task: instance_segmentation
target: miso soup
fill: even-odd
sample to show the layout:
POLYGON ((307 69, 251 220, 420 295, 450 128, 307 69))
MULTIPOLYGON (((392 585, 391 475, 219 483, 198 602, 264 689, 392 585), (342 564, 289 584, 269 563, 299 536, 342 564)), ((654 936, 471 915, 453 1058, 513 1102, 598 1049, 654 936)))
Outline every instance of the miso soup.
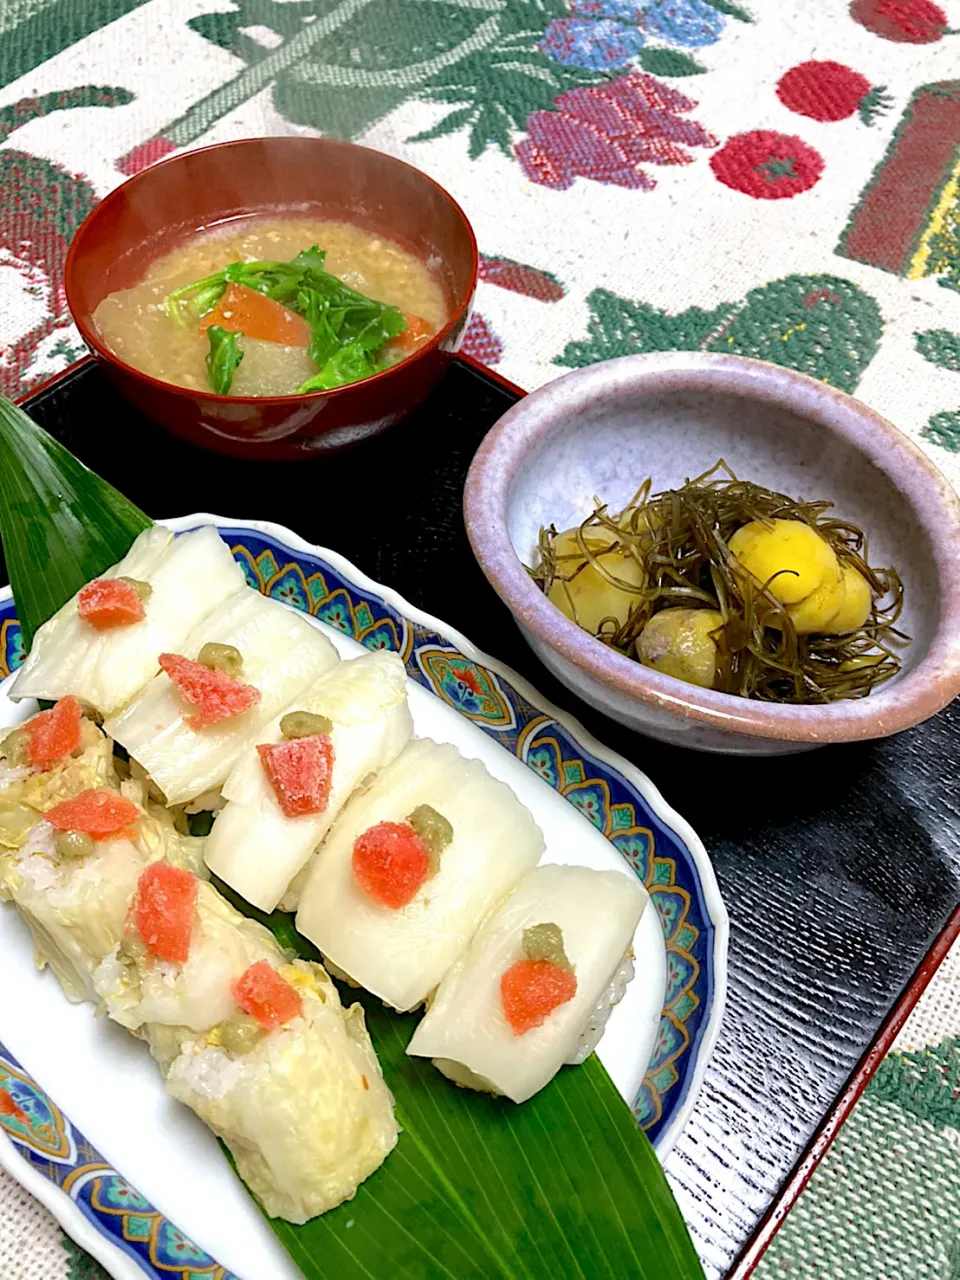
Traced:
POLYGON ((327 389, 370 376, 413 353, 443 326, 449 316, 444 291, 426 264, 399 244, 347 223, 299 216, 251 218, 197 234, 152 263, 139 285, 107 295, 94 312, 94 321, 105 345, 124 362, 157 379, 183 387, 241 396, 273 396, 327 389))

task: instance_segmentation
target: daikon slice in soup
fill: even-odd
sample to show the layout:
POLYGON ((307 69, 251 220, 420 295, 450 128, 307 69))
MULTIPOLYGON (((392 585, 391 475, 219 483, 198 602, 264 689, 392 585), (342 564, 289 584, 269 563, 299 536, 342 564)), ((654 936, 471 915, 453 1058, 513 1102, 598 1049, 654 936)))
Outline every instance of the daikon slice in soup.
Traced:
POLYGON ((447 322, 449 312, 444 290, 427 264, 399 244, 345 222, 298 216, 251 218, 197 234, 150 264, 140 284, 105 296, 92 317, 103 342, 121 360, 154 378, 187 388, 241 396, 274 396, 328 389, 368 377, 411 355, 447 322))

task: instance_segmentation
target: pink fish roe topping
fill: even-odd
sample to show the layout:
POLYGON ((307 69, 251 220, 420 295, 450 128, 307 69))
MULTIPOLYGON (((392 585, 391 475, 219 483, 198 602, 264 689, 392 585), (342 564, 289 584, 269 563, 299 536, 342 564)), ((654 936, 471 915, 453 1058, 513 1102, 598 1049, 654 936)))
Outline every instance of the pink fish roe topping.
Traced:
POLYGON ((140 876, 134 912, 134 921, 138 934, 149 952, 161 960, 182 964, 188 960, 197 894, 197 879, 192 873, 163 862, 156 862, 147 867, 140 876))
POLYGON ((95 579, 82 588, 78 595, 78 615, 99 631, 132 624, 141 621, 145 615, 143 603, 133 586, 117 578, 95 579))
POLYGON ((430 874, 430 854, 425 844, 409 824, 385 821, 376 825, 360 835, 354 843, 352 858, 352 868, 355 881, 363 892, 375 901, 392 909, 402 908, 413 899, 430 874))
POLYGON ((264 959, 249 967, 234 985, 233 993, 239 1007, 265 1028, 272 1029, 281 1026, 302 1013, 302 998, 299 992, 288 982, 264 959))
POLYGON ((515 963, 502 974, 500 984, 501 1000, 505 1016, 515 1036, 519 1036, 530 1030, 540 1026, 555 1009, 574 998, 577 988, 577 980, 573 973, 550 961, 525 959, 515 963))
POLYGON ((175 685, 183 698, 197 708, 198 715, 186 718, 187 725, 194 729, 199 729, 246 712, 260 700, 260 692, 255 687, 241 683, 219 670, 210 668, 199 662, 177 654, 164 653, 159 656, 160 666, 175 685))
POLYGON ((61 802, 46 812, 45 817, 56 829, 63 831, 79 831, 90 835, 95 841, 115 836, 131 827, 140 817, 140 808, 130 800, 114 791, 105 789, 87 789, 74 798, 61 802))
POLYGON ((317 734, 277 744, 258 745, 257 750, 280 807, 288 818, 323 812, 327 807, 331 787, 334 758, 333 743, 327 734, 317 734))
POLYGON ((81 708, 76 698, 70 695, 62 698, 53 708, 39 713, 24 725, 24 729, 27 739, 27 754, 31 764, 37 767, 46 768, 73 752, 81 743, 81 708))

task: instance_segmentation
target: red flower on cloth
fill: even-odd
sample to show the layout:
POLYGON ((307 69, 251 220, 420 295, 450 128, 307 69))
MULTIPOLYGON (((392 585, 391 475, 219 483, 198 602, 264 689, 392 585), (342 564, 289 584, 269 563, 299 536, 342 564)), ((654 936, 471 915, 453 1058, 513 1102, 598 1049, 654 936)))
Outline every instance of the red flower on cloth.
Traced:
POLYGON ((792 68, 782 76, 776 87, 777 96, 789 110, 821 122, 834 122, 846 119, 858 112, 862 121, 869 125, 889 107, 889 98, 883 88, 873 87, 865 76, 842 64, 831 61, 807 61, 792 68))
POLYGON ((565 296, 564 287, 553 274, 520 262, 501 257, 492 257, 481 254, 479 260, 479 279, 515 293, 544 302, 556 302, 565 296))
POLYGON ((851 18, 876 35, 895 42, 908 43, 932 43, 940 40, 944 34, 949 34, 947 17, 941 8, 930 0, 853 0, 850 6, 851 18))
POLYGON ((710 159, 710 166, 719 181, 733 189, 758 199, 776 199, 792 197, 813 187, 822 174, 824 163, 820 154, 797 137, 769 130, 757 130, 732 136, 710 159))
POLYGON ((685 148, 697 146, 714 147, 719 141, 694 121, 680 118, 697 104, 655 78, 638 71, 598 86, 573 89, 557 96, 553 111, 536 111, 527 118, 527 136, 514 150, 528 179, 558 190, 568 189, 577 176, 627 188, 649 190, 656 184, 641 166, 645 164, 669 165, 690 163, 693 158, 685 148))
POLYGON ((479 312, 474 312, 470 320, 460 348, 462 352, 488 365, 496 365, 503 357, 503 343, 485 318, 479 312))

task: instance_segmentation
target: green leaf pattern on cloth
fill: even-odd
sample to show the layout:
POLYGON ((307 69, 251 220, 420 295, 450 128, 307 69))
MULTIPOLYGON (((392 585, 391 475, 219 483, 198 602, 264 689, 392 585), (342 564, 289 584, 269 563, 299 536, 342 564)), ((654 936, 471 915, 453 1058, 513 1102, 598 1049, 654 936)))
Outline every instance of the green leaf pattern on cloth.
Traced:
POLYGON ((68 1258, 67 1265, 67 1280, 108 1280, 107 1272, 88 1254, 68 1237, 64 1237, 63 1246, 68 1258))
MULTIPOLYGON (((960 372, 960 333, 944 329, 932 329, 915 334, 916 350, 929 362, 951 372, 960 372)), ((960 409, 942 411, 932 415, 921 431, 921 438, 953 453, 960 453, 960 409)))
POLYGON ((883 1062, 755 1272, 755 1280, 960 1280, 960 956, 960 945, 955 944, 924 992, 883 1062))
POLYGON ((554 361, 573 368, 632 353, 679 350, 720 352, 761 359, 802 372, 851 392, 878 347, 884 324, 877 303, 854 283, 829 275, 815 276, 791 276, 750 291, 741 302, 725 304, 708 312, 696 307, 674 314, 642 303, 634 303, 605 290, 596 290, 586 299, 591 313, 586 340, 569 343, 554 361))
POLYGON ((603 75, 561 65, 539 51, 546 24, 568 12, 565 0, 343 0, 335 7, 326 0, 298 0, 282 5, 273 0, 239 0, 234 10, 199 15, 188 24, 199 34, 246 60, 251 71, 284 49, 289 55, 278 68, 273 91, 278 110, 293 123, 312 126, 324 120, 325 130, 352 139, 412 95, 454 108, 435 126, 410 139, 420 141, 467 129, 469 152, 474 159, 492 145, 509 155, 512 133, 523 130, 528 114, 551 106, 557 94, 576 85, 599 83, 603 75), (305 20, 326 22, 326 34, 295 55, 292 42, 310 31, 305 20), (272 30, 283 42, 269 53, 246 33, 255 28, 272 30), (423 18, 432 2, 436 16, 423 18))
POLYGON ((891 1054, 880 1065, 872 1083, 872 1096, 879 1101, 896 1103, 919 1119, 927 1121, 939 1129, 960 1129, 960 1040, 949 1039, 935 1046, 900 1054, 891 1054))
POLYGON ((934 1046, 905 1053, 893 1052, 884 1060, 867 1091, 757 1269, 756 1280, 835 1280, 960 1280, 960 1039, 950 1038, 934 1046))
POLYGON ((918 351, 926 360, 942 368, 960 373, 960 334, 944 329, 933 329, 917 333, 915 337, 915 344, 918 351))

